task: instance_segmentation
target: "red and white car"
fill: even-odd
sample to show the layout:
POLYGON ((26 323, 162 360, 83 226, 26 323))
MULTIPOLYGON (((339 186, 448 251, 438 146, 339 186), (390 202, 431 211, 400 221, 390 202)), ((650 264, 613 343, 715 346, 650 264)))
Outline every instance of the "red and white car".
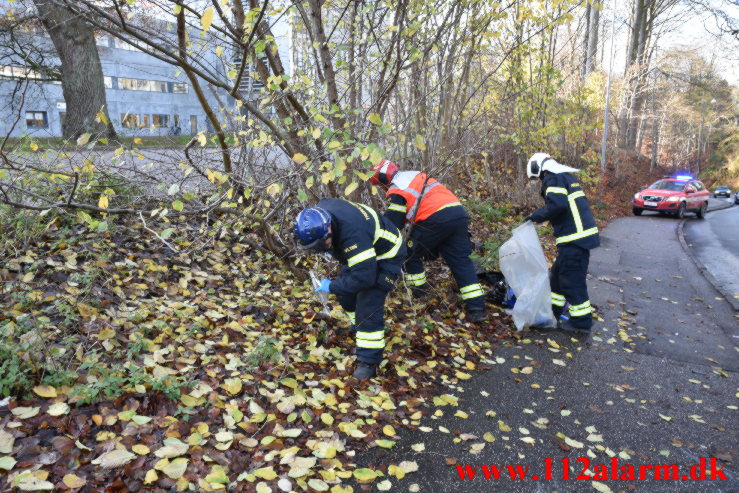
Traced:
POLYGON ((679 175, 672 177, 666 177, 657 181, 634 195, 633 204, 633 214, 639 216, 646 210, 650 210, 665 214, 670 214, 680 218, 684 217, 685 212, 694 212, 698 218, 703 218, 706 213, 710 193, 700 181, 686 175, 679 175))

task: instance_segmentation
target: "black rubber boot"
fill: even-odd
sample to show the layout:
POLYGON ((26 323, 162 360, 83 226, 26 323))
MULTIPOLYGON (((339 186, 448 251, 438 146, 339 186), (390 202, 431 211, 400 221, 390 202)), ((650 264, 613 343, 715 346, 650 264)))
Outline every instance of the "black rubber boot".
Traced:
POLYGON ((366 380, 375 377, 377 372, 377 364, 371 364, 360 361, 357 366, 353 374, 353 377, 359 380, 366 380))
POLYGON ((467 317, 470 321, 474 323, 478 323, 482 322, 486 320, 486 314, 484 310, 472 310, 474 311, 469 311, 467 317))
POLYGON ((414 299, 421 300, 425 299, 428 295, 429 294, 427 286, 423 285, 425 286, 412 286, 411 288, 412 294, 414 299))
POLYGON ((565 332, 574 335, 572 336, 587 338, 591 335, 591 330, 574 326, 572 324, 569 320, 561 320, 559 324, 559 329, 565 332))

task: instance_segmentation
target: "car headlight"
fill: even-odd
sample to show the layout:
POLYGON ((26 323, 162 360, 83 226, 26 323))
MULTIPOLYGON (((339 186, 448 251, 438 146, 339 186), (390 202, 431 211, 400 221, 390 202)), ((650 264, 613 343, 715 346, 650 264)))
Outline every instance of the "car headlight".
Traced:
POLYGON ((680 197, 678 196, 671 196, 667 198, 666 201, 671 202, 679 201, 680 199, 680 197))
POLYGON ((634 196, 634 199, 641 199, 641 195, 638 193, 637 192, 634 196))

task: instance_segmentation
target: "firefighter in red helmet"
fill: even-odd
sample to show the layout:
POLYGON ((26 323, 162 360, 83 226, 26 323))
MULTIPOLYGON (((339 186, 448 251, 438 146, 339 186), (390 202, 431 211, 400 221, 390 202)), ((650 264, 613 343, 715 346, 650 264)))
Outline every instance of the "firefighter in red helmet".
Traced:
POLYGON ((404 277, 416 296, 424 296, 427 292, 427 283, 423 260, 441 255, 452 272, 471 320, 477 322, 485 320, 484 291, 478 280, 471 258, 472 246, 468 229, 468 215, 457 197, 448 189, 436 180, 419 171, 399 171, 397 165, 387 159, 373 167, 372 184, 385 189, 389 204, 384 216, 400 229, 408 222, 413 225, 408 245, 409 253, 404 266, 404 277))

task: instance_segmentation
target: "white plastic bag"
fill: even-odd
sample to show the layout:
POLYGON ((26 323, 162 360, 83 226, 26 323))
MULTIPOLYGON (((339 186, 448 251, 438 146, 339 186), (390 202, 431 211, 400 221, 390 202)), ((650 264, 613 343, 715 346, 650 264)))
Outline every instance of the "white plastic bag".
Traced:
POLYGON ((547 263, 534 225, 531 221, 527 222, 513 230, 512 237, 499 248, 499 258, 501 271, 516 297, 516 301, 512 311, 513 319, 517 329, 521 330, 525 327, 539 326, 544 327, 556 327, 556 321, 551 308, 551 294, 547 263))

